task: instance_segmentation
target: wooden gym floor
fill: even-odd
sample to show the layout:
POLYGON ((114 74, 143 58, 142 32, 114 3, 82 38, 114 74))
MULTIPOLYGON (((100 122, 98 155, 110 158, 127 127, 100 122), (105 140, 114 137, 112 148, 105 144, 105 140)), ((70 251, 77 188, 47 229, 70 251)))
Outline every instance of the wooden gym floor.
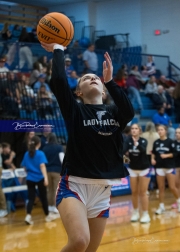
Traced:
MULTIPOLYGON (((130 223, 130 218, 132 210, 131 198, 130 195, 112 198, 112 204, 110 214, 103 238, 100 246, 97 252, 152 252, 156 251, 167 252, 180 252, 180 213, 177 213, 177 210, 171 210, 170 205, 175 202, 173 197, 168 191, 166 198, 166 213, 160 216, 157 216, 153 213, 158 205, 158 200, 154 191, 150 196, 150 212, 152 220, 150 224, 130 223)), ((45 223, 39 202, 33 211, 34 226, 28 226, 24 224, 25 211, 24 208, 18 208, 16 212, 11 214, 6 218, 0 218, 0 252, 4 252, 8 251, 15 252, 59 252, 67 240, 67 237, 60 218, 50 223, 45 223)))

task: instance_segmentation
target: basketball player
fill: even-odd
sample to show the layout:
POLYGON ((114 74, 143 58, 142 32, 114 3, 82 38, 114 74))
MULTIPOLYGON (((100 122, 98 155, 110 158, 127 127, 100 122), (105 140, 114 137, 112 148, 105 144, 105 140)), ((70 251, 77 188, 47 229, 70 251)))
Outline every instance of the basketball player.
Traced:
MULTIPOLYGON (((175 149, 175 159, 176 175, 176 186, 178 190, 180 196, 180 128, 177 128, 176 131, 175 149)), ((172 205, 172 208, 176 208, 178 207, 177 203, 176 203, 172 205)))
POLYGON ((150 222, 150 217, 148 213, 148 198, 147 193, 148 187, 150 180, 150 166, 149 162, 148 157, 146 154, 147 142, 147 140, 141 137, 140 136, 140 129, 139 125, 135 124, 134 123, 131 127, 131 137, 129 137, 125 143, 124 148, 124 153, 128 152, 130 160, 130 162, 128 170, 130 174, 130 181, 132 194, 133 212, 131 219, 132 222, 135 222, 139 220, 139 217, 141 223, 146 223, 150 222), (141 201, 143 213, 141 217, 141 219, 140 216, 138 206, 138 197, 139 196, 141 201))
POLYGON ((160 202, 159 207, 156 211, 156 214, 161 214, 165 211, 164 202, 165 181, 165 177, 167 178, 168 184, 170 189, 174 195, 177 200, 178 208, 179 213, 180 211, 180 196, 175 183, 176 179, 175 174, 175 164, 174 160, 175 146, 174 141, 169 138, 167 138, 167 130, 166 126, 162 125, 159 125, 157 129, 158 135, 159 133, 160 138, 155 141, 153 145, 153 149, 152 153, 151 162, 156 168, 157 180, 159 191, 159 200, 160 202))
POLYGON ((83 103, 77 103, 68 85, 64 68, 64 47, 57 44, 48 44, 42 43, 42 47, 49 52, 54 52, 53 56, 52 77, 50 83, 51 89, 56 97, 67 126, 68 134, 68 141, 59 184, 56 197, 56 203, 68 236, 68 243, 60 252, 93 252, 97 251, 99 245, 106 225, 106 219, 109 215, 111 185, 119 183, 119 179, 128 175, 128 171, 123 167, 122 138, 122 131, 128 122, 132 120, 134 113, 133 108, 130 101, 124 92, 112 79, 113 69, 111 59, 108 53, 104 54, 105 60, 103 63, 103 74, 105 86, 114 100, 115 105, 104 105, 102 101, 103 92, 103 85, 99 77, 94 74, 87 74, 80 78, 76 91, 77 96, 80 97, 83 103))

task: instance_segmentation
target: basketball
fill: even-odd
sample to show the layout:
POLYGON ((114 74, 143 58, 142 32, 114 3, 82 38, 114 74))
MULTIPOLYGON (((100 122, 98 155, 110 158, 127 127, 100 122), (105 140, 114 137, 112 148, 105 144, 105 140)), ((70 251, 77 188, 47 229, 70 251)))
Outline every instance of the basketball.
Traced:
POLYGON ((74 29, 71 20, 65 15, 61 13, 53 12, 47 14, 41 18, 38 24, 37 29, 37 35, 38 39, 40 42, 44 42, 49 44, 52 43, 56 43, 65 46, 69 45, 73 38, 74 34, 74 29))

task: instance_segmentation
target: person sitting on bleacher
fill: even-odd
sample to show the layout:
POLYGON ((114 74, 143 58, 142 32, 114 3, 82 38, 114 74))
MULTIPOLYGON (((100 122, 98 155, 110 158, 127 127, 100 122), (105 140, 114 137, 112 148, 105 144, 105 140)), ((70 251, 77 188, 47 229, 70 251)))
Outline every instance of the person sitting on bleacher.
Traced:
POLYGON ((148 98, 149 97, 151 100, 152 98, 154 93, 156 93, 158 88, 156 83, 156 79, 155 76, 151 76, 147 84, 146 84, 144 92, 148 98))
POLYGON ((138 71, 138 67, 139 66, 135 65, 131 68, 130 75, 134 75, 139 82, 139 84, 142 88, 143 86, 145 83, 145 82, 142 77, 140 72, 138 71))
POLYGON ((21 33, 21 26, 20 26, 17 24, 15 24, 13 28, 12 33, 11 41, 14 41, 12 42, 18 41, 21 33))
POLYGON ((168 81, 164 75, 161 75, 159 80, 158 81, 158 85, 162 85, 164 88, 165 89, 169 88, 170 87, 170 83, 169 85, 168 81))
POLYGON ((38 81, 34 84, 34 88, 33 88, 35 93, 38 93, 39 90, 42 85, 45 86, 46 91, 50 92, 50 88, 48 84, 46 82, 45 84, 46 75, 42 73, 38 76, 38 81))
POLYGON ((157 113, 155 113, 152 119, 153 123, 157 126, 156 127, 159 125, 164 125, 168 127, 168 137, 174 140, 175 138, 175 130, 172 126, 172 123, 169 116, 165 113, 165 109, 164 107, 160 107, 157 111, 157 113))
POLYGON ((3 169, 14 169, 12 170, 16 169, 16 168, 14 164, 14 159, 16 155, 15 152, 11 150, 11 145, 8 143, 4 142, 3 144, 2 142, 2 155, 1 153, 2 159, 2 165, 3 169))
POLYGON ((50 115, 51 117, 53 116, 52 101, 52 96, 50 92, 46 90, 46 86, 43 84, 42 84, 38 91, 37 98, 38 110, 41 118, 44 118, 48 119, 50 115))
POLYGON ((163 106, 166 108, 167 99, 165 94, 163 86, 159 85, 158 87, 157 85, 157 91, 153 93, 151 97, 150 97, 153 103, 155 108, 157 109, 163 106))
POLYGON ((2 151, 2 146, 0 143, 0 218, 2 218, 6 216, 8 214, 7 209, 6 201, 5 196, 3 192, 1 183, 2 167, 2 155, 1 157, 2 151))

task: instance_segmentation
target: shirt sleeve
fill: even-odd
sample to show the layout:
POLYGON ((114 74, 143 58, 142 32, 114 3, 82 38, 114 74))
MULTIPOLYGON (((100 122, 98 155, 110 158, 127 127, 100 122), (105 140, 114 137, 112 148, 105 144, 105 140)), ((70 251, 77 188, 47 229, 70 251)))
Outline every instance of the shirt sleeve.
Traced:
POLYGON ((138 141, 138 146, 135 148, 139 149, 140 152, 146 152, 147 144, 147 140, 146 139, 142 139, 138 141))
POLYGON ((83 60, 86 61, 88 60, 88 53, 85 51, 83 54, 83 60))
POLYGON ((50 82, 50 87, 56 98, 60 107, 61 112, 64 119, 67 121, 73 118, 74 118, 76 110, 78 109, 78 105, 73 95, 68 83, 65 71, 64 57, 64 53, 63 51, 59 49, 55 49, 53 55, 52 72, 52 76, 50 82))
POLYGON ((154 154, 156 154, 155 145, 155 141, 153 144, 152 154, 156 155, 154 154))
POLYGON ((117 109, 118 119, 119 122, 121 126, 122 131, 123 130, 127 124, 129 122, 133 119, 134 115, 134 110, 132 105, 129 99, 121 87, 119 87, 112 79, 111 81, 105 84, 105 85, 115 104, 117 109))
POLYGON ((39 162, 40 166, 42 164, 47 164, 48 162, 44 152, 42 151, 38 152, 40 153, 39 158, 39 162))

